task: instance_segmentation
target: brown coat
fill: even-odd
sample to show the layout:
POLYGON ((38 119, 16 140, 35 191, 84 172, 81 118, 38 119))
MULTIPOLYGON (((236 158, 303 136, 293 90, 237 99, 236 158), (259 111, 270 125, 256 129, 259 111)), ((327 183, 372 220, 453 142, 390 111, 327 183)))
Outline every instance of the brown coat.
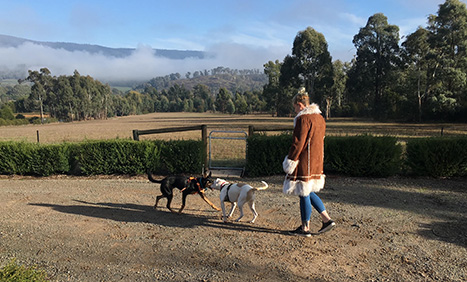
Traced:
POLYGON ((293 142, 284 163, 284 170, 287 174, 284 184, 284 193, 305 196, 312 192, 316 192, 320 190, 324 187, 324 182, 325 176, 323 172, 324 152, 324 141, 326 124, 319 108, 316 104, 311 104, 300 112, 295 118, 294 123, 293 142))

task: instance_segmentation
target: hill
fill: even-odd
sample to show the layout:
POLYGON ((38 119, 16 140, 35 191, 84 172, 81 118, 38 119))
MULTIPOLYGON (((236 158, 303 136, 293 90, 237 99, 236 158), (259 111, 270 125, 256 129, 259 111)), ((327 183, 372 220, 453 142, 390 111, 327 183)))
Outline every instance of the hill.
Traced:
MULTIPOLYGON (((93 54, 100 53, 106 56, 120 58, 129 56, 136 48, 112 48, 98 45, 84 44, 61 42, 50 42, 36 41, 17 37, 0 34, 0 47, 10 47, 15 48, 23 44, 28 42, 56 49, 63 49, 71 52, 78 51, 84 51, 93 54)), ((154 49, 157 56, 173 59, 183 59, 191 57, 199 58, 201 59, 205 57, 205 53, 201 51, 183 50, 154 49)))
MULTIPOLYGON (((62 42, 46 42, 33 40, 0 34, 0 48, 18 48, 27 43, 44 46, 57 50, 65 50, 71 53, 76 52, 85 52, 91 54, 101 54, 108 58, 116 58, 120 59, 129 57, 137 48, 113 48, 97 45, 62 42)), ((185 50, 153 49, 155 57, 174 60, 182 60, 188 58, 204 59, 208 56, 204 51, 185 50)), ((20 79, 24 78, 30 68, 32 63, 29 62, 27 58, 23 58, 24 60, 16 65, 8 64, 0 64, 0 80, 5 79, 20 79)), ((119 81, 120 84, 131 85, 129 81, 119 81)))
POLYGON ((184 78, 179 74, 173 74, 161 77, 156 77, 143 84, 140 84, 134 87, 135 90, 141 90, 149 86, 153 87, 159 91, 168 89, 176 84, 184 87, 190 90, 200 84, 208 86, 213 93, 217 93, 221 88, 225 88, 233 93, 237 92, 242 93, 246 91, 262 91, 264 85, 268 83, 268 79, 266 75, 259 70, 238 70, 220 67, 210 70, 206 70, 202 72, 195 72, 192 76, 189 72, 184 78))

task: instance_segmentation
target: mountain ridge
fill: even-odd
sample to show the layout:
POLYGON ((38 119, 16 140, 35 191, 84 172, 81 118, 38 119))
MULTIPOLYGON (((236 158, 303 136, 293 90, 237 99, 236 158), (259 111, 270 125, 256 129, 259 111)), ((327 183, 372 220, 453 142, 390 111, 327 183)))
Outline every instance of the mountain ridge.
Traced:
MULTIPOLYGON (((123 58, 131 55, 132 52, 136 50, 136 48, 114 48, 93 44, 86 44, 66 42, 55 42, 39 41, 22 38, 8 35, 0 34, 0 47, 11 47, 15 48, 27 43, 31 43, 49 47, 55 49, 63 49, 71 52, 76 51, 82 51, 94 54, 100 53, 106 56, 110 57, 123 58)), ((155 51, 156 56, 172 59, 198 58, 202 59, 206 57, 206 53, 204 51, 188 50, 160 49, 151 48, 155 51)))

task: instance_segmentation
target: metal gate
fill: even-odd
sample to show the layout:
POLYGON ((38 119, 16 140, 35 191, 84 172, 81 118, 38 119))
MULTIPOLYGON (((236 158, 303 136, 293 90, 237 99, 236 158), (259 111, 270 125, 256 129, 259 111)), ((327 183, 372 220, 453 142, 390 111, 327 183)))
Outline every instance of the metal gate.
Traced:
POLYGON ((245 131, 230 131, 214 130, 209 133, 209 149, 208 162, 209 170, 213 171, 224 171, 224 174, 232 174, 238 176, 243 176, 246 164, 247 144, 246 140, 248 135, 245 131))

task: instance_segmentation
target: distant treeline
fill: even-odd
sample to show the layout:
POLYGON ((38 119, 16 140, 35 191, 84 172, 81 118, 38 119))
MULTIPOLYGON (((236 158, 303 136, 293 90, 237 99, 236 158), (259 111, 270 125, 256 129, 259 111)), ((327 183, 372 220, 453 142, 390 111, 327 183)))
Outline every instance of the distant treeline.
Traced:
POLYGON ((187 72, 183 77, 180 73, 175 73, 164 76, 156 77, 151 79, 147 82, 142 84, 137 85, 132 89, 139 91, 152 87, 158 90, 168 89, 176 84, 182 85, 189 89, 193 89, 197 85, 202 84, 208 86, 212 93, 215 94, 223 87, 232 93, 242 93, 246 91, 251 91, 262 90, 268 79, 264 72, 258 69, 247 69, 241 70, 228 68, 220 66, 210 70, 203 70, 191 72, 187 72))
MULTIPOLYGON (((201 84, 188 88, 181 84, 173 84, 167 88, 160 90, 148 83, 141 89, 128 91, 124 93, 105 85, 89 76, 81 76, 77 70, 72 76, 52 76, 48 68, 43 68, 38 71, 29 71, 29 76, 18 85, 5 87, 3 97, 7 96, 12 97, 16 90, 22 90, 23 95, 29 88, 29 94, 25 96, 15 94, 17 99, 3 102, 3 108, 11 108, 11 112, 5 109, 4 113, 17 112, 29 112, 40 111, 42 120, 45 112, 49 114, 50 118, 65 121, 96 119, 102 119, 115 116, 135 115, 156 112, 202 112, 211 111, 215 112, 245 114, 255 112, 266 111, 266 104, 261 98, 261 91, 257 90, 231 93, 226 87, 221 87, 215 92, 208 86, 201 84)), ((240 72, 243 76, 254 75, 258 75, 258 71, 232 71, 232 76, 240 72)), ((0 118, 7 119, 13 119, 14 115, 0 113, 0 118)), ((227 69, 219 68, 213 73, 224 72, 224 76, 227 69)), ((233 77, 233 80, 241 81, 241 79, 233 77)))

